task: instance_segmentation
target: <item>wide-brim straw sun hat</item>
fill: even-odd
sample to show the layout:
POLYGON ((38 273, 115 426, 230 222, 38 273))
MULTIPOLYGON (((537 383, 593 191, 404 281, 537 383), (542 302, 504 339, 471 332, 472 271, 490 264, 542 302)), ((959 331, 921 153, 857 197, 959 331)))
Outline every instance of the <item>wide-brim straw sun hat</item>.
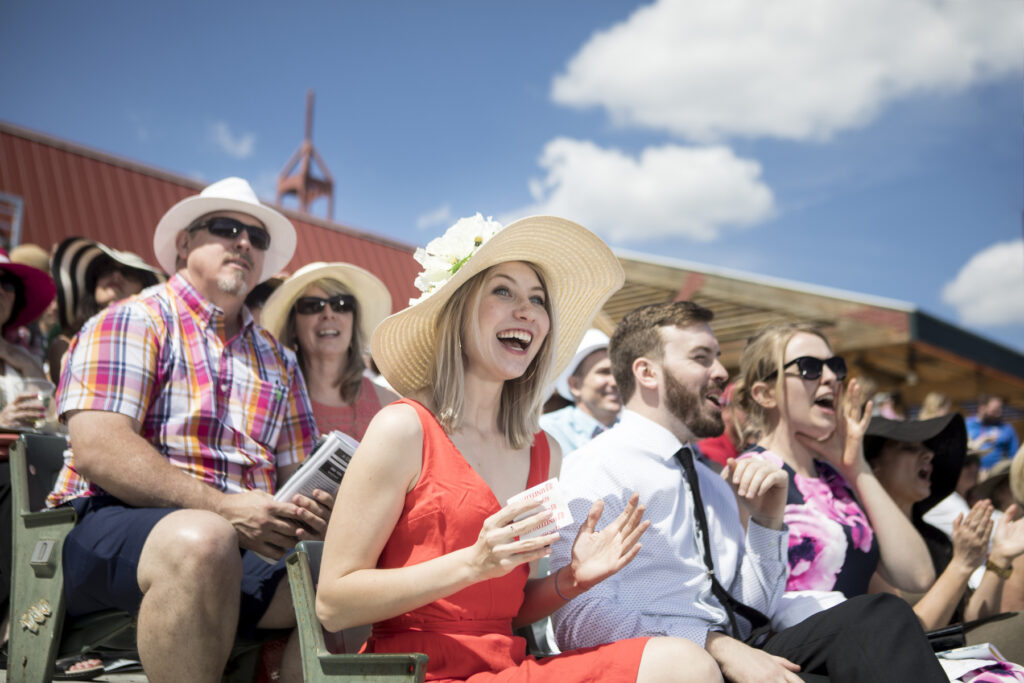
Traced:
POLYGON ((322 279, 331 279, 339 282, 355 297, 359 330, 364 343, 368 343, 374 330, 381 321, 391 313, 392 306, 390 293, 382 281, 367 270, 351 264, 339 262, 330 263, 314 262, 302 267, 280 285, 266 301, 261 316, 262 326, 280 339, 285 330, 290 312, 295 302, 310 284, 322 279))
POLYGON ((879 455, 885 440, 905 442, 922 442, 933 454, 930 496, 914 505, 915 514, 922 514, 933 507, 955 490, 967 451, 967 433, 963 417, 957 413, 950 414, 926 420, 893 420, 877 416, 872 417, 865 435, 863 446, 866 458, 870 461, 879 455))
POLYGON ((54 298, 55 294, 55 285, 49 273, 29 265, 13 262, 4 249, 0 248, 0 270, 10 273, 21 281, 24 300, 24 306, 14 316, 4 323, 3 327, 12 329, 30 323, 40 316, 54 298))
POLYGON ((297 240, 294 226, 285 216, 272 208, 261 203, 246 180, 236 177, 229 177, 209 185, 197 195, 183 199, 168 210, 160 220, 154 234, 153 249, 160 267, 169 274, 177 273, 175 239, 177 234, 191 225, 197 219, 212 212, 231 211, 245 213, 259 220, 270 234, 271 242, 264 258, 263 268, 258 281, 262 282, 284 268, 293 256, 297 240))
POLYGON ((76 319, 76 310, 83 296, 89 292, 90 285, 95 287, 95 273, 93 269, 103 257, 107 257, 122 266, 130 268, 138 273, 144 288, 166 280, 165 275, 147 263, 139 256, 131 252, 116 250, 96 241, 81 237, 69 237, 61 242, 54 251, 51 261, 51 271, 57 290, 58 315, 63 328, 67 330, 73 325, 76 319))
POLYGON ((575 402, 575 398, 570 391, 569 379, 576 371, 581 363, 593 352, 604 349, 608 349, 610 341, 609 337, 602 331, 591 328, 586 331, 575 353, 563 371, 558 377, 555 383, 555 390, 566 400, 575 402))
POLYGON ((475 275, 495 265, 513 261, 528 262, 539 270, 544 280, 552 313, 551 330, 554 354, 550 375, 543 379, 542 386, 547 386, 567 364, 575 352, 585 331, 603 304, 624 282, 624 273, 616 257, 602 240, 585 228, 569 220, 550 216, 534 216, 515 221, 503 229, 492 221, 485 221, 478 215, 471 219, 463 219, 450 228, 445 235, 417 252, 417 260, 431 264, 417 279, 417 286, 426 293, 407 308, 386 318, 378 327, 372 338, 371 349, 373 358, 384 377, 402 396, 411 396, 424 389, 430 381, 439 338, 438 317, 445 304, 455 291, 475 275))

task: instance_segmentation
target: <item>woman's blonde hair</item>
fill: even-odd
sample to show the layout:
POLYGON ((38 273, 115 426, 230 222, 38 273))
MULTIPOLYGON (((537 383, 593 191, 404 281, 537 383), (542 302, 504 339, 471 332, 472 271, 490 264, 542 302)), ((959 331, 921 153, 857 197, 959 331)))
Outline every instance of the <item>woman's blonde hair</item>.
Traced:
POLYGON ((751 389, 755 383, 767 381, 774 375, 776 394, 781 400, 784 390, 784 376, 783 369, 785 350, 790 340, 797 335, 803 333, 811 334, 819 337, 831 348, 829 340, 819 328, 805 323, 777 323, 764 328, 749 340, 741 356, 739 376, 736 387, 735 400, 747 414, 749 419, 764 436, 772 432, 776 426, 770 423, 768 411, 751 396, 751 389))
MULTIPOLYGON (((483 294, 483 285, 491 271, 496 265, 473 276, 453 293, 438 316, 439 338, 433 364, 429 389, 432 405, 439 422, 448 434, 458 430, 462 422, 465 378, 462 339, 464 330, 477 334, 478 306, 483 294)), ((550 329, 528 369, 521 377, 504 381, 499 407, 498 422, 509 446, 518 449, 530 444, 539 427, 538 420, 543 402, 546 398, 547 380, 554 356, 553 338, 556 333, 557 325, 547 294, 544 306, 550 320, 550 329)), ((534 271, 547 293, 544 276, 533 264, 529 264, 534 271)))
MULTIPOLYGON (((351 337, 345 361, 338 378, 340 382, 340 395, 345 404, 351 404, 357 399, 362 385, 363 374, 366 367, 362 352, 364 343, 360 335, 359 304, 357 299, 353 313, 351 337)), ((295 318, 296 314, 294 302, 288 314, 284 331, 280 340, 282 344, 294 350, 304 375, 308 373, 307 362, 297 338, 295 318)), ((328 298, 341 294, 351 293, 343 284, 332 278, 322 278, 310 283, 304 291, 312 287, 317 287, 324 291, 328 298)))

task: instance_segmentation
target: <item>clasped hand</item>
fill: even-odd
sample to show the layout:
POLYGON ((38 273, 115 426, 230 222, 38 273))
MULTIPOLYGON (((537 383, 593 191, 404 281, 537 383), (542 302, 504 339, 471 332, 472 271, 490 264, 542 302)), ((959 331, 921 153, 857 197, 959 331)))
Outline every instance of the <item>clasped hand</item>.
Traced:
POLYGON ((235 527, 241 547, 255 551, 265 556, 277 559, 281 557, 300 540, 321 540, 324 536, 335 498, 322 490, 316 489, 312 498, 296 494, 290 502, 278 501, 264 491, 254 490, 224 496, 217 511, 235 527))
POLYGON ((730 458, 721 473, 722 478, 729 483, 738 499, 754 520, 761 526, 778 530, 782 528, 785 508, 788 494, 789 477, 784 469, 755 455, 738 460, 730 458))

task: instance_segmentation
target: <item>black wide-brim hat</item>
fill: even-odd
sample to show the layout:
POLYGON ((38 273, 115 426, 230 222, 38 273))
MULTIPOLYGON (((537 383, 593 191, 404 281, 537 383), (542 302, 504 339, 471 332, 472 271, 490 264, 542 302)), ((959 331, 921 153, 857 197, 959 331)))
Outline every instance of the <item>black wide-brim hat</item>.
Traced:
POLYGON ((931 492, 928 498, 914 505, 914 513, 920 516, 954 491, 966 456, 967 448, 967 433, 963 417, 956 412, 947 415, 925 420, 892 420, 878 416, 872 417, 864 439, 865 456, 869 462, 878 456, 885 441, 920 442, 933 452, 931 483, 931 492))
POLYGON ((95 283, 94 269, 105 257, 124 267, 130 268, 137 272, 145 288, 166 280, 164 274, 148 264, 139 256, 131 252, 116 250, 96 241, 82 237, 68 237, 57 246, 51 259, 51 271, 56 287, 60 325, 67 331, 75 324, 77 307, 82 298, 95 283))

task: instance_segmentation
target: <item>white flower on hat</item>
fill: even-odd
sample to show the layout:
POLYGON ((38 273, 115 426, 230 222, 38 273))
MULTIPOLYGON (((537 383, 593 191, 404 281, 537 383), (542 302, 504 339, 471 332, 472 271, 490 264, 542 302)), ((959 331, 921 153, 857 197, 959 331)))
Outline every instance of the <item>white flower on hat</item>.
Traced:
POLYGON ((500 231, 504 227, 490 217, 485 218, 478 212, 475 216, 460 219, 441 236, 429 242, 425 248, 417 248, 413 258, 425 268, 417 277, 414 284, 423 293, 418 299, 410 299, 410 306, 426 299, 452 277, 484 243, 500 231))

